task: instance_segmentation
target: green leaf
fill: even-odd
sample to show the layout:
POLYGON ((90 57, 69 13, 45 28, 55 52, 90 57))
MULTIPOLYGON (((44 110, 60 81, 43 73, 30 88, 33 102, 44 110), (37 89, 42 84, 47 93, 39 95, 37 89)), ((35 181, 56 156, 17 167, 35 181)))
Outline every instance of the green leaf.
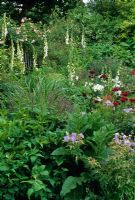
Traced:
POLYGON ((34 163, 36 161, 37 157, 38 156, 31 156, 30 158, 32 163, 34 163))
POLYGON ((22 183, 26 183, 24 182, 31 184, 31 186, 34 192, 37 192, 43 189, 44 191, 45 187, 45 185, 42 181, 35 179, 37 180, 34 180, 22 181, 22 183))
POLYGON ((64 196, 70 192, 72 192, 70 191, 74 189, 78 186, 76 185, 81 185, 83 181, 83 178, 79 177, 76 177, 70 176, 64 181, 60 195, 63 196, 64 196))
POLYGON ((37 192, 43 189, 45 189, 45 186, 43 182, 39 180, 35 180, 35 181, 32 187, 33 187, 34 191, 37 192))
POLYGON ((28 194, 28 199, 30 200, 31 195, 35 192, 34 191, 33 188, 29 188, 31 189, 28 189, 27 196, 28 194))
POLYGON ((9 167, 8 169, 7 165, 2 164, 2 166, 0 163, 0 171, 8 171, 9 167))
POLYGON ((64 156, 60 156, 62 157, 57 157, 56 162, 59 167, 61 164, 63 164, 64 160, 65 162, 66 157, 64 156))
POLYGON ((49 200, 45 197, 41 197, 41 200, 49 200))
POLYGON ((62 155, 68 155, 69 154, 68 150, 64 149, 66 148, 61 147, 56 149, 50 154, 55 156, 62 155))
POLYGON ((43 170, 40 174, 43 176, 48 176, 49 174, 49 173, 46 169, 44 172, 43 170))

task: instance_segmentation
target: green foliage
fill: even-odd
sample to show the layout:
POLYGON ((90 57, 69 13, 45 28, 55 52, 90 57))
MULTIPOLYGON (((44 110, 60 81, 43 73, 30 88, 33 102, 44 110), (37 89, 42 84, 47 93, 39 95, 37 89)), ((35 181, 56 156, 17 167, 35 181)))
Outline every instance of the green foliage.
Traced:
POLYGON ((83 179, 80 177, 74 177, 70 176, 68 177, 67 177, 63 184, 61 192, 61 196, 66 196, 69 192, 70 194, 71 190, 75 189, 77 187, 77 183, 78 185, 82 185, 83 179))
POLYGON ((132 171, 134 163, 134 156, 131 152, 130 154, 128 148, 123 148, 123 147, 112 144, 112 148, 113 152, 103 165, 101 170, 103 173, 104 174, 101 179, 101 184, 104 189, 103 190, 105 193, 106 199, 108 198, 121 199, 125 198, 134 199, 135 184, 134 181, 134 171, 132 171), (112 194, 107 192, 108 191, 108 187, 110 187, 109 191, 112 189, 116 190, 115 191, 112 197, 112 194), (113 174, 113 178, 111 180, 110 177, 111 177, 110 174, 113 174), (108 181, 109 184, 107 184, 107 179, 108 181))
MULTIPOLYGON (((38 16, 43 17, 43 21, 40 23, 34 23, 24 17, 20 26, 4 15, 0 20, 1 34, 0 67, 1 71, 0 96, 1 94, 0 105, 0 171, 1 175, 0 180, 0 199, 11 200, 25 199, 32 200, 49 200, 53 199, 58 200, 120 200, 125 199, 134 200, 135 196, 134 171, 134 150, 132 146, 112 142, 114 135, 118 131, 127 135, 131 134, 131 138, 130 145, 133 139, 135 127, 134 108, 134 61, 134 39, 129 21, 134 19, 132 7, 134 1, 125 1, 124 5, 121 1, 95 1, 95 5, 90 5, 95 11, 91 10, 87 7, 79 5, 66 14, 67 10, 73 7, 78 2, 76 1, 61 5, 61 1, 57 1, 59 8, 54 10, 52 15, 48 18, 48 13, 44 12, 44 5, 42 10, 40 2, 34 6, 28 14, 36 21, 38 16), (127 13, 126 4, 130 10, 130 16, 123 16, 127 13), (60 18, 61 14, 66 15, 65 18, 60 18), (41 24, 47 20, 48 24, 41 24), (115 12, 115 16, 111 15, 115 12)), ((55 2, 51 7, 54 7, 55 2)))

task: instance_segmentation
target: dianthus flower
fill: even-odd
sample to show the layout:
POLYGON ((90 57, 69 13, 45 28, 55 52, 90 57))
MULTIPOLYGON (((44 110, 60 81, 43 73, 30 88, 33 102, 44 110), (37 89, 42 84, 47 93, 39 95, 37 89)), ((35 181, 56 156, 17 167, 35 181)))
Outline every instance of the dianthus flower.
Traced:
POLYGON ((124 96, 122 96, 120 100, 123 102, 125 102, 129 99, 124 96))
POLYGON ((119 87, 116 87, 112 88, 112 91, 119 91, 121 89, 119 87))
POLYGON ((122 91, 121 94, 123 96, 128 96, 129 94, 129 92, 127 91, 122 91))
POLYGON ((113 104, 115 106, 117 106, 121 104, 117 101, 114 101, 113 104))
POLYGON ((131 103, 135 103, 135 98, 129 98, 129 100, 131 103))

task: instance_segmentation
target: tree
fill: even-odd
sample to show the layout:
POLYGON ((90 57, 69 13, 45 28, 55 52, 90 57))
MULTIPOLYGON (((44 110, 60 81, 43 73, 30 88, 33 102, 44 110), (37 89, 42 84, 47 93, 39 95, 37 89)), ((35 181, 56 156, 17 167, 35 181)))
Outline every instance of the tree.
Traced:
POLYGON ((59 12, 60 16, 64 16, 68 11, 70 9, 71 9, 75 8, 78 3, 80 4, 81 3, 82 5, 83 1, 81 0, 42 0, 12 0, 6 1, 8 0, 3 0, 3 2, 0 7, 1 13, 3 12, 7 12, 12 18, 16 19, 20 18, 19 19, 25 16, 27 16, 31 17, 34 21, 38 21, 42 20, 43 21, 47 21, 49 16, 50 16, 55 8, 56 6, 59 10, 59 12))

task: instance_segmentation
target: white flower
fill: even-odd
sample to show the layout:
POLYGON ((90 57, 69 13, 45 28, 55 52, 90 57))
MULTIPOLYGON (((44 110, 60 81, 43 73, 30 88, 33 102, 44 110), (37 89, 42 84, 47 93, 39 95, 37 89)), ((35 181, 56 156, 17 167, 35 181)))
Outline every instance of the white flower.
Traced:
POLYGON ((89 3, 90 0, 84 0, 82 1, 86 4, 89 3))
POLYGON ((115 135, 114 139, 116 143, 120 144, 121 143, 119 138, 120 134, 119 133, 115 133, 115 135))
POLYGON ((104 86, 99 84, 97 84, 93 86, 93 90, 96 92, 97 91, 103 91, 104 90, 104 86))
POLYGON ((90 82, 89 83, 88 85, 91 86, 94 84, 90 82))
POLYGON ((20 8, 18 10, 20 14, 22 12, 22 8, 20 8))
POLYGON ((0 39, 0 44, 4 44, 4 41, 0 39))
POLYGON ((6 2, 1 2, 1 5, 6 5, 6 2))
POLYGON ((121 96, 122 91, 120 90, 117 91, 116 90, 114 94, 118 96, 121 96))
POLYGON ((83 116, 86 115, 86 112, 81 112, 82 117, 83 116))
POLYGON ((13 6, 17 6, 17 3, 15 2, 13 2, 13 6))
POLYGON ((123 134, 123 139, 124 145, 131 146, 131 142, 130 141, 125 134, 124 136, 123 134))
POLYGON ((101 102, 103 99, 99 97, 96 97, 95 100, 99 102, 101 102))
POLYGON ((83 86, 87 87, 88 86, 88 82, 85 82, 85 85, 83 86))
POLYGON ((35 43, 35 42, 34 38, 31 42, 31 43, 35 43))
POLYGON ((114 80, 113 78, 112 80, 114 83, 113 87, 121 87, 122 86, 122 82, 119 80, 119 76, 116 76, 114 80))
POLYGON ((79 76, 77 76, 75 78, 77 82, 79 80, 79 76))

